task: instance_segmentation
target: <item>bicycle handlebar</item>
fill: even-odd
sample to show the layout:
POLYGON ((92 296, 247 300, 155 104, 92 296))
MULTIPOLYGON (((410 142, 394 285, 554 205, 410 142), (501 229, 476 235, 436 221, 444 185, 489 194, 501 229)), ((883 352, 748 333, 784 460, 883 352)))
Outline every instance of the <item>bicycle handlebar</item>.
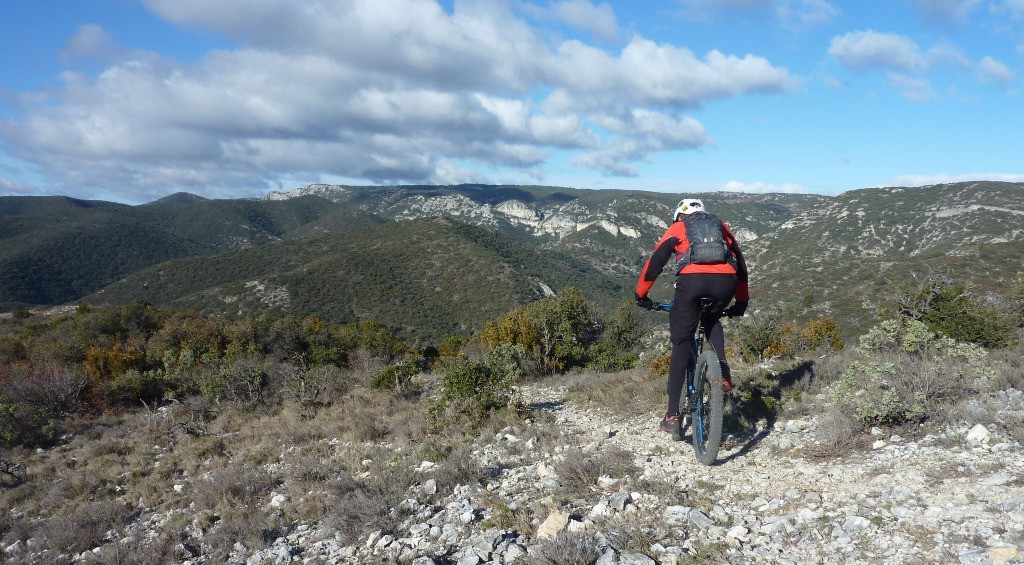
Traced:
MULTIPOLYGON (((672 302, 656 302, 651 309, 657 311, 661 311, 666 312, 670 311, 673 304, 672 302)), ((731 313, 731 305, 721 312, 721 315, 725 317, 732 318, 737 317, 737 315, 731 313)))

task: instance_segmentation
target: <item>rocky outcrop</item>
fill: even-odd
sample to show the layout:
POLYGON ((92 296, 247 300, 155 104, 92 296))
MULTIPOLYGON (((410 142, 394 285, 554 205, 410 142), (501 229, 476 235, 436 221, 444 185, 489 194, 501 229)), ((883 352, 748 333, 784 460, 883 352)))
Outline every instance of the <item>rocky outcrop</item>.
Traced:
MULTIPOLYGON (((641 227, 613 221, 614 212, 594 212, 574 200, 560 206, 535 207, 514 198, 494 204, 479 203, 460 193, 431 196, 416 194, 384 199, 369 211, 402 220, 440 216, 451 217, 477 225, 493 228, 503 222, 526 229, 531 235, 563 237, 595 225, 613 235, 635 239, 640 237, 641 227)), ((316 195, 337 202, 349 199, 353 189, 337 185, 312 184, 287 192, 274 191, 267 194, 264 200, 282 200, 302 196, 316 195)), ((641 223, 648 223, 661 227, 667 225, 655 216, 650 215, 640 219, 641 223)))
POLYGON ((338 202, 345 200, 350 197, 352 191, 340 185, 322 184, 311 184, 289 191, 270 191, 264 196, 263 200, 274 201, 279 201, 304 196, 319 196, 331 201, 338 202))

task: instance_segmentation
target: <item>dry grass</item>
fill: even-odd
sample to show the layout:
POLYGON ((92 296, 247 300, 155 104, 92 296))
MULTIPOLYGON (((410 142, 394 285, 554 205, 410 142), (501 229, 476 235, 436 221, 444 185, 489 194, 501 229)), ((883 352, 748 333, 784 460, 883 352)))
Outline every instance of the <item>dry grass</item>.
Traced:
POLYGON ((637 473, 632 453, 617 447, 612 447, 596 453, 588 453, 576 448, 566 450, 554 467, 559 479, 559 495, 565 500, 573 500, 577 498, 591 499, 601 494, 597 480, 603 476, 615 478, 625 477, 637 473))
POLYGON ((491 513, 489 519, 484 523, 484 527, 493 527, 507 531, 513 531, 523 535, 533 535, 534 529, 533 519, 535 515, 526 505, 516 504, 511 504, 505 499, 491 495, 485 495, 482 501, 484 507, 489 508, 491 513))
POLYGON ((68 513, 59 513, 49 519, 41 534, 50 548, 62 553, 77 553, 96 547, 107 540, 107 531, 121 531, 135 511, 124 502, 108 499, 87 503, 68 513))
POLYGON ((595 542, 585 535, 568 532, 562 532, 552 540, 548 540, 541 543, 535 552, 530 553, 531 563, 538 565, 590 565, 601 556, 595 542))
POLYGON ((97 552, 92 554, 85 562, 90 565, 169 565, 180 563, 189 556, 184 550, 179 548, 179 539, 173 536, 164 534, 155 537, 135 535, 104 546, 97 552))
POLYGON ((597 409, 607 413, 625 416, 651 412, 654 406, 660 408, 665 402, 666 376, 654 375, 647 369, 637 369, 616 373, 588 373, 582 376, 577 375, 574 380, 570 375, 566 398, 567 401, 589 409, 597 409))
POLYGON ((478 485, 483 481, 485 474, 468 446, 462 446, 449 453, 443 463, 438 466, 431 474, 436 482, 439 496, 445 496, 453 490, 457 485, 478 485))
POLYGON ((389 533, 407 516, 398 503, 405 497, 414 477, 408 467, 397 464, 369 473, 367 477, 358 478, 345 474, 339 477, 330 487, 329 495, 334 503, 332 508, 325 517, 324 523, 338 532, 345 544, 357 543, 371 532, 379 530, 389 533))
POLYGON ((647 554, 653 544, 667 536, 668 532, 658 530, 655 526, 660 522, 645 516, 634 515, 623 517, 610 524, 610 528, 607 535, 610 542, 620 553, 636 553, 647 554))
POLYGON ((815 443, 807 448, 807 453, 816 458, 823 459, 835 459, 859 451, 867 445, 867 439, 862 433, 862 426, 853 415, 847 411, 836 408, 822 415, 813 431, 815 443))
MULTIPOLYGON (((410 484, 434 477, 443 498, 458 484, 479 484, 485 477, 466 447, 476 437, 458 432, 432 437, 425 428, 428 403, 415 396, 352 386, 352 375, 328 371, 303 376, 320 380, 311 384, 322 389, 315 400, 301 396, 259 405, 219 404, 198 398, 182 398, 162 408, 140 405, 138 409, 64 424, 69 433, 55 449, 37 452, 25 449, 0 451, 0 460, 23 462, 26 469, 0 487, 0 547, 32 538, 48 549, 46 562, 64 563, 72 554, 87 551, 94 563, 170 563, 199 558, 212 562, 225 562, 237 541, 251 548, 264 546, 296 524, 324 521, 352 540, 378 529, 388 530, 403 518, 395 509, 409 494, 410 484), (439 464, 429 476, 411 471, 425 458, 439 464), (183 511, 188 518, 148 521, 154 511, 167 516, 183 511), (284 494, 285 503, 269 507, 273 493, 284 494)), ((269 368, 281 386, 303 386, 287 375, 285 366, 269 368)), ((512 411, 486 424, 505 427, 522 421, 519 413, 512 411)), ((6 555, 2 558, 16 562, 23 557, 6 555)))

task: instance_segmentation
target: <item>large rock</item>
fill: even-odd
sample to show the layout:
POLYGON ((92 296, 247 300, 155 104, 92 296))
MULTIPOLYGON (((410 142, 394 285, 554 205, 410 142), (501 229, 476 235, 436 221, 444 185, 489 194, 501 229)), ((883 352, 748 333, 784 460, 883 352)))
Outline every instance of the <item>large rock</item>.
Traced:
POLYGON ((551 513, 538 528, 536 536, 540 539, 554 539, 558 533, 565 529, 568 525, 570 517, 569 514, 556 510, 551 513))

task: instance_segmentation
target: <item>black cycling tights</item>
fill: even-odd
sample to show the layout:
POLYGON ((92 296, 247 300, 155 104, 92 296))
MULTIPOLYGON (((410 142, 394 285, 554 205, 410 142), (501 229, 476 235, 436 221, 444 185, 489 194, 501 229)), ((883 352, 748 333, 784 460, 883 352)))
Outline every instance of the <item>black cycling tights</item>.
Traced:
POLYGON ((717 353, 720 360, 725 361, 724 331, 719 320, 722 310, 726 308, 734 296, 737 284, 737 276, 729 274, 687 274, 677 277, 674 301, 670 314, 670 333, 672 345, 668 384, 668 407, 667 414, 678 414, 680 400, 685 382, 685 369, 690 359, 692 341, 698 323, 702 324, 708 337, 708 341, 717 353), (701 320, 699 301, 705 297, 715 298, 716 302, 701 320))

